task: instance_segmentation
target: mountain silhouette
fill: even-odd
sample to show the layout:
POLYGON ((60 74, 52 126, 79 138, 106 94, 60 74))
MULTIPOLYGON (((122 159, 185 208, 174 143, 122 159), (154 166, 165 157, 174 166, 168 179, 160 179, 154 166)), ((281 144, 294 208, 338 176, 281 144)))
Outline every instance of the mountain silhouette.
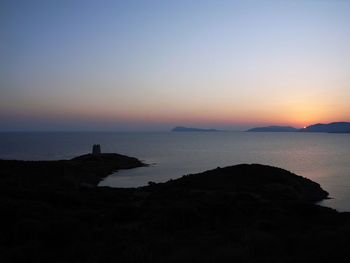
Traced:
POLYGON ((249 132, 295 132, 299 131, 299 129, 289 126, 269 126, 265 127, 258 127, 247 130, 249 132))
POLYGON ((247 130, 247 132, 313 132, 334 133, 350 133, 350 122, 331 122, 333 123, 323 124, 320 123, 308 126, 305 128, 299 129, 289 126, 276 126, 258 127, 247 130))
POLYGON ((350 122, 332 122, 334 123, 324 124, 319 123, 317 124, 311 125, 305 128, 299 130, 302 132, 317 132, 336 133, 350 133, 350 122))

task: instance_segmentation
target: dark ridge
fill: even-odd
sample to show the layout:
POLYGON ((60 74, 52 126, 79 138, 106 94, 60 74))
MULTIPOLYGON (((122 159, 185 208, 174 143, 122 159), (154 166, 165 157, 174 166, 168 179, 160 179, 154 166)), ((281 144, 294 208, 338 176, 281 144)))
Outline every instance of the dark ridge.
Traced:
POLYGON ((307 202, 315 202, 326 198, 329 194, 321 188, 320 185, 306 178, 294 174, 284 169, 268 166, 256 164, 242 164, 233 166, 211 170, 202 173, 183 176, 179 179, 169 181, 165 183, 153 185, 153 189, 157 188, 170 190, 168 189, 178 188, 184 190, 195 190, 220 192, 243 193, 247 193, 269 200, 289 200, 307 202))

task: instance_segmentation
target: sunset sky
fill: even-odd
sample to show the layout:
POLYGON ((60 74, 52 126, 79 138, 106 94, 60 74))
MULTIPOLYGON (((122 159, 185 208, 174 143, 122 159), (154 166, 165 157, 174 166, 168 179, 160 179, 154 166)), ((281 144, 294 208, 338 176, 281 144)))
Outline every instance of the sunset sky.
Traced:
POLYGON ((177 125, 238 130, 263 125, 289 125, 301 127, 319 122, 350 121, 350 1, 343 0, 267 1, 168 1, 164 0, 156 1, 7 1, 3 0, 0 11, 0 131, 19 130, 105 130, 130 131, 167 130, 177 125))

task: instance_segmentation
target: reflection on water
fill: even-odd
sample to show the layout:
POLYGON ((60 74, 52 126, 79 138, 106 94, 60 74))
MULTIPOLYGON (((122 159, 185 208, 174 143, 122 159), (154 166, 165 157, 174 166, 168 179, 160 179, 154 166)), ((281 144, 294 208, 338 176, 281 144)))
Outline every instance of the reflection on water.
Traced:
POLYGON ((309 178, 321 184, 324 189, 328 191, 333 199, 326 200, 321 203, 343 211, 350 211, 350 134, 294 133, 248 133, 244 132, 192 133, 174 133, 166 132, 162 133, 54 133, 0 134, 0 158, 7 159, 44 160, 64 159, 73 157, 90 151, 92 144, 100 143, 103 152, 115 152, 136 157, 148 163, 156 163, 148 167, 120 171, 106 178, 99 184, 116 187, 124 187, 145 185, 150 181, 160 182, 189 173, 195 173, 214 168, 243 163, 259 163, 277 166, 309 178))

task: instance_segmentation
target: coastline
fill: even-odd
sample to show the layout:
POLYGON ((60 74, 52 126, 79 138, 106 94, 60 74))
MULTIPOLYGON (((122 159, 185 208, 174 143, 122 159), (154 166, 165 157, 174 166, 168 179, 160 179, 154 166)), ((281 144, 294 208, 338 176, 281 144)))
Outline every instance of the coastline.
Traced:
POLYGON ((91 154, 85 154, 68 160, 46 161, 32 161, 10 160, 0 160, 1 168, 3 175, 13 173, 17 174, 26 173, 35 181, 37 176, 41 179, 46 180, 53 184, 57 183, 56 180, 65 180, 70 183, 75 185, 77 188, 80 185, 91 186, 95 186, 104 178, 112 173, 122 169, 129 169, 147 166, 147 164, 143 163, 136 158, 114 153, 103 153, 96 157, 91 154), (43 178, 43 174, 50 174, 50 176, 43 178))
POLYGON ((327 197, 328 193, 321 188, 319 184, 280 168, 256 164, 244 164, 215 169, 196 174, 187 175, 164 183, 151 183, 147 186, 136 188, 122 188, 96 187, 100 179, 117 169, 127 169, 146 165, 135 158, 116 154, 102 154, 102 159, 84 155, 70 160, 30 162, 22 161, 0 161, 1 172, 0 199, 3 224, 0 228, 4 262, 43 261, 58 262, 116 262, 211 262, 212 257, 221 262, 234 261, 243 262, 279 262, 287 259, 291 262, 321 262, 325 260, 339 260, 349 250, 350 213, 342 213, 313 203, 327 197), (52 259, 52 254, 59 255, 52 259))

